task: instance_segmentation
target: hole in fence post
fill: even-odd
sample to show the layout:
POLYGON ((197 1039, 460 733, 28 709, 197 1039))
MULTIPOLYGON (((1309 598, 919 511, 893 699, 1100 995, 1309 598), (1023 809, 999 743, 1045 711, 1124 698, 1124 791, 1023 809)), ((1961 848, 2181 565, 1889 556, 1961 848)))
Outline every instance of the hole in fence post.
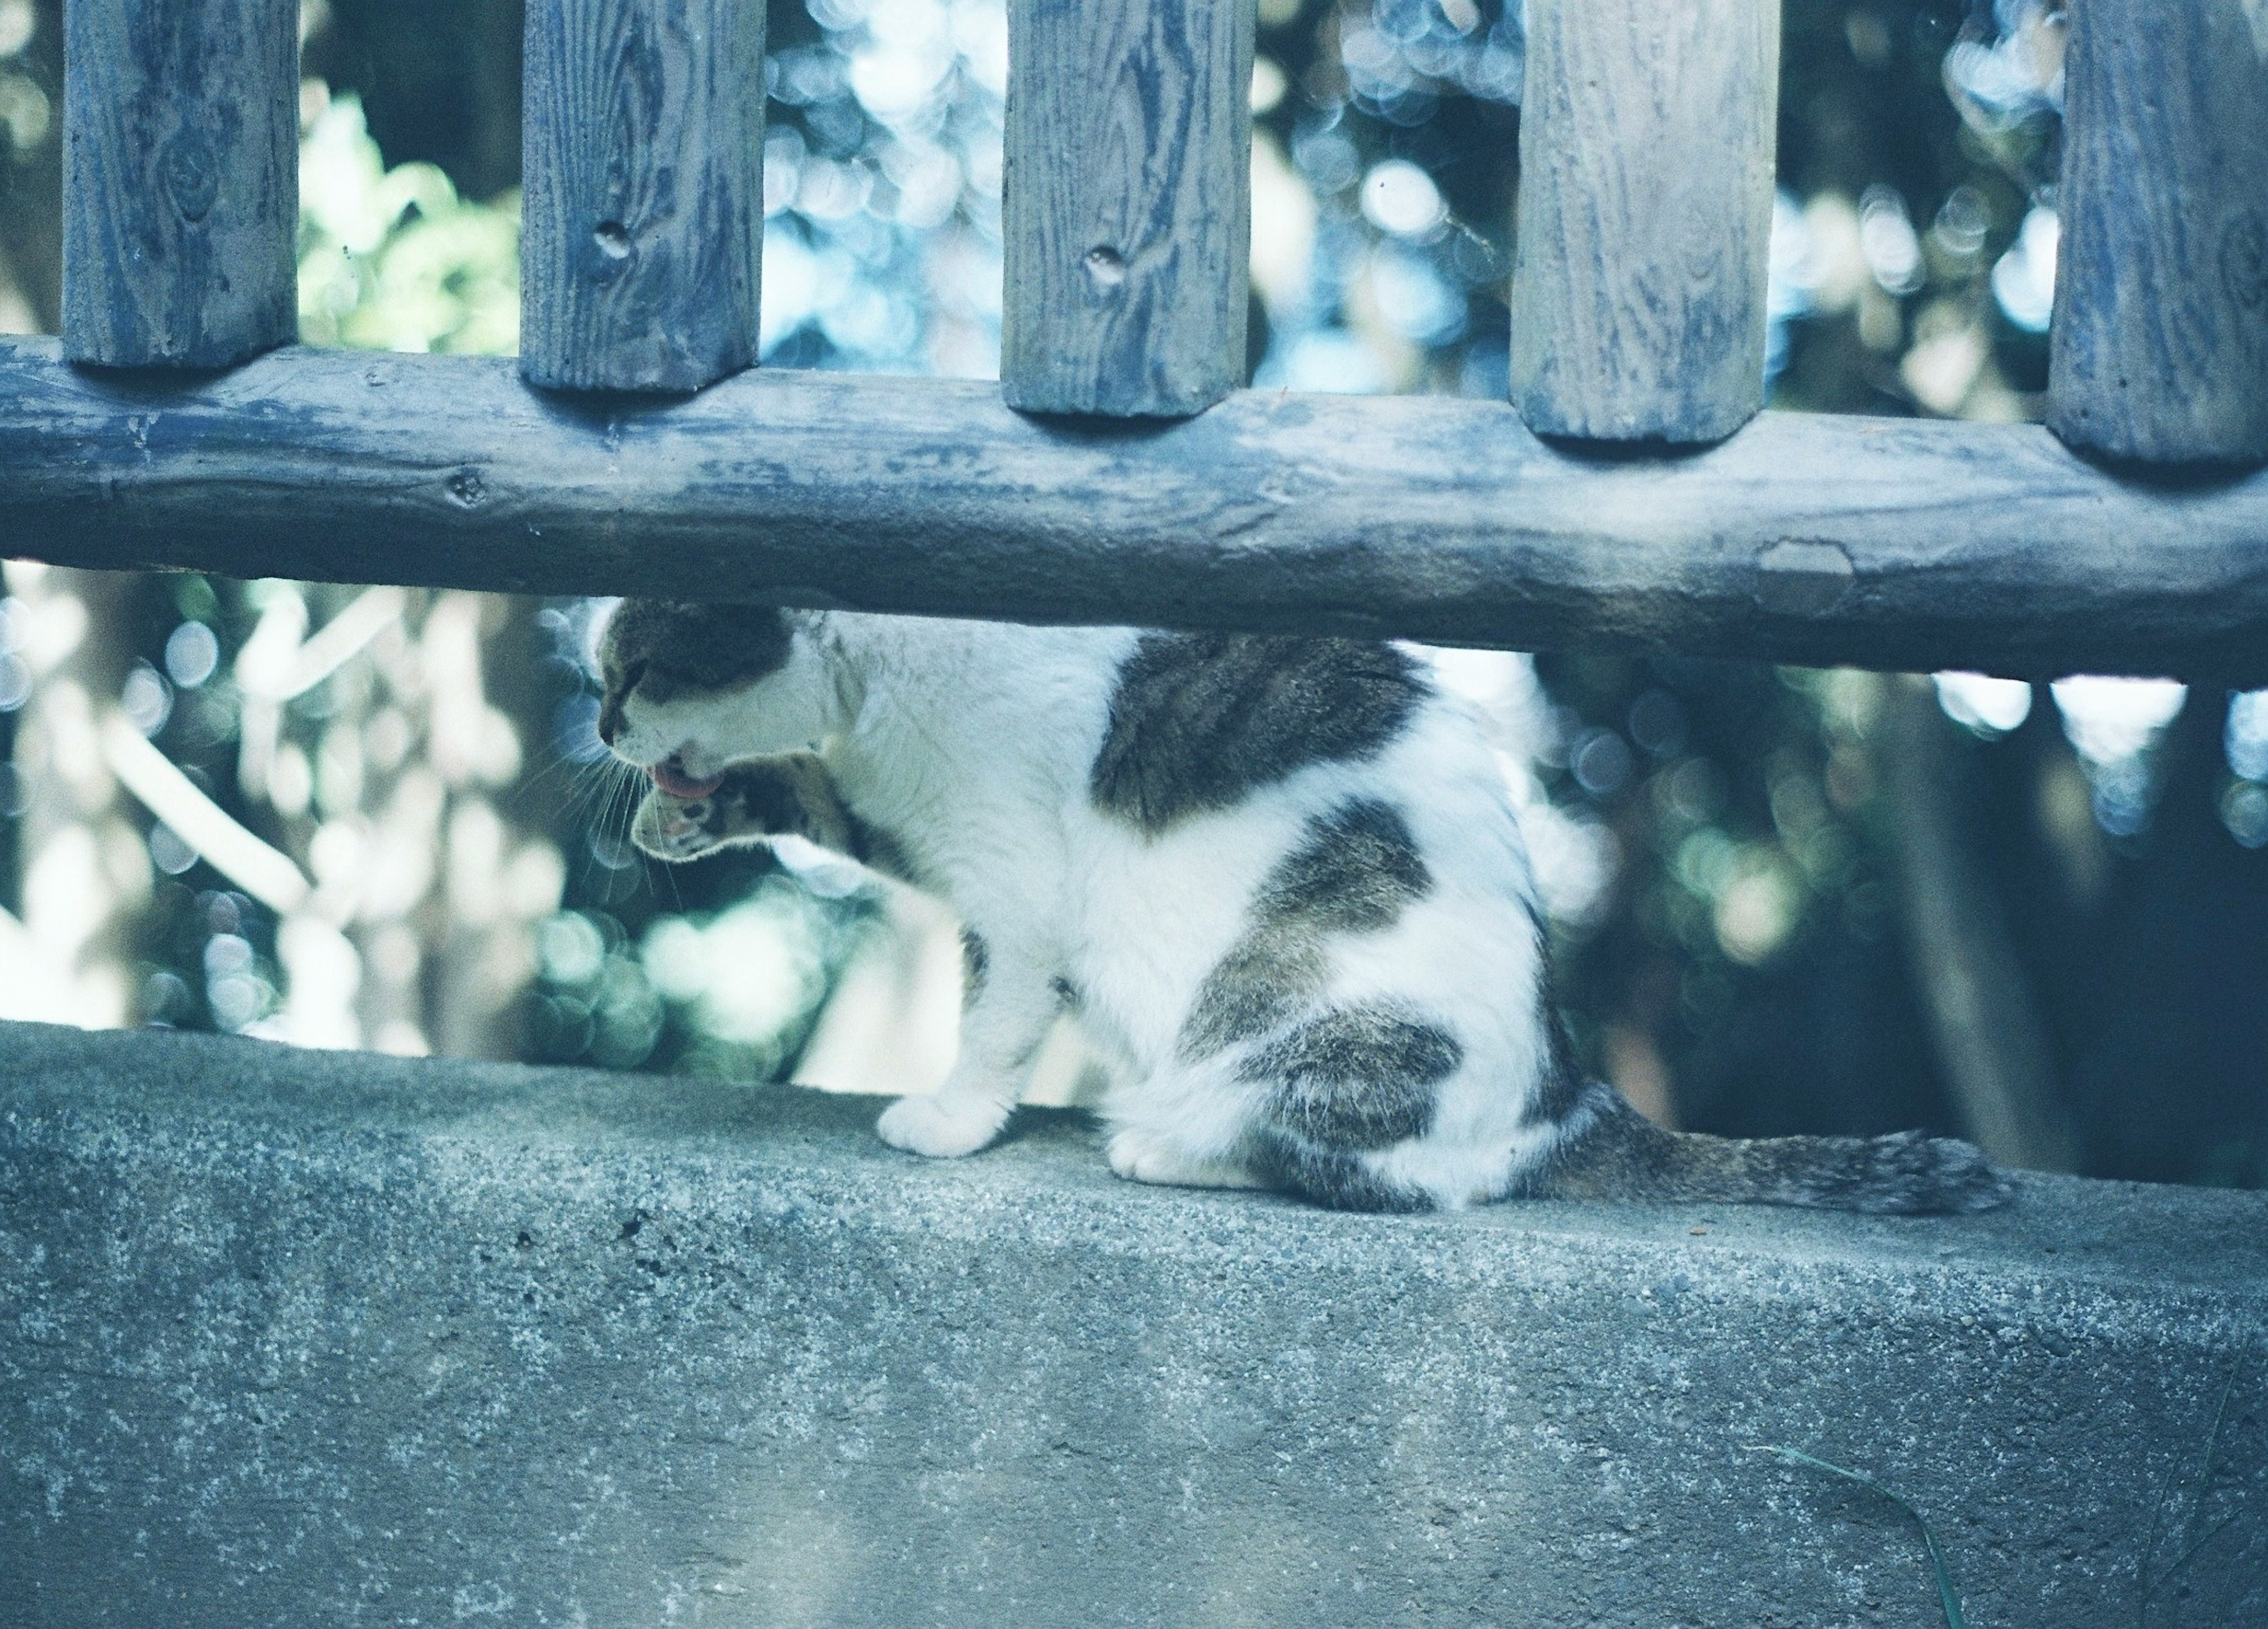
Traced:
POLYGON ((742 0, 534 0, 524 8, 523 233, 520 373, 548 389, 689 393, 755 364, 759 350, 765 5, 742 0))
POLYGON ((1116 249, 1108 247, 1096 247, 1088 250, 1084 258, 1085 268, 1090 282, 1097 290, 1114 290, 1124 283, 1127 274, 1125 258, 1116 249))
POLYGON ((217 161, 212 144, 200 129, 185 126, 166 142, 159 155, 158 170, 166 191, 184 221, 201 224, 211 211, 218 195, 217 161))
POLYGON ((1251 94, 1256 8, 1213 0, 1007 0, 1008 85, 1004 134, 1002 393, 1021 412, 1174 418, 1203 412, 1244 382, 1248 365, 1251 94))

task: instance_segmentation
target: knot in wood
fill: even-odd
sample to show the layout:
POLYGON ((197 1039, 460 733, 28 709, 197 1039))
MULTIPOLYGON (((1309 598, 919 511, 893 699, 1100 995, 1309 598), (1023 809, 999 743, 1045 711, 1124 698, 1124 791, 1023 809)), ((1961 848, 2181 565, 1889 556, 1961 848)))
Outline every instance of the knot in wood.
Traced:
POLYGON ((1759 571, 1756 596, 1759 607, 1767 612, 1800 616, 1819 615, 1839 608, 1854 588, 1857 572, 1845 548, 1832 542, 1784 540, 1762 549, 1757 557, 1759 571))
POLYGON ((203 221, 217 202, 218 184, 217 166, 212 143, 200 129, 184 125, 167 140, 159 156, 158 169, 166 192, 183 218, 192 223, 203 221))
POLYGON ((2219 251, 2220 270, 2225 290, 2234 304, 2249 313, 2257 313, 2268 307, 2268 221, 2258 210, 2247 209, 2239 210, 2224 229, 2219 251))

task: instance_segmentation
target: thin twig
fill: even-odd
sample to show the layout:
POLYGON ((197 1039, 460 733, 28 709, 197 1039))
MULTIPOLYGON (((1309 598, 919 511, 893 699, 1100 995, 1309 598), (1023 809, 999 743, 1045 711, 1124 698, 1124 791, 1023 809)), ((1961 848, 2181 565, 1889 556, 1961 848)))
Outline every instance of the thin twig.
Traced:
MULTIPOLYGON (((2177 1559, 2153 1580, 2150 1576, 2150 1564, 2154 1552, 2162 1511, 2171 1483, 2161 1484, 2149 1535, 2138 1566, 2138 1581, 2141 1586, 2137 1611, 2137 1629, 2146 1629, 2149 1605, 2159 1591, 2172 1581, 2212 1540, 2238 1519, 2233 1516, 2191 1543, 2177 1559)), ((2211 1423, 2184 1530, 2193 1533, 2202 1515, 2211 1485, 2229 1403, 2255 1338, 2249 1331, 2237 1349, 2221 1388, 2211 1423)))
POLYGON ((1918 1508, 1904 1496, 1865 1474, 1786 1447, 1775 1445, 1745 1445, 1745 1451, 1765 1453, 1857 1484, 1889 1500, 1912 1520, 1919 1530, 1930 1560, 1948 1629, 1967 1629, 1966 1619, 1948 1564, 1931 1526, 1918 1508))

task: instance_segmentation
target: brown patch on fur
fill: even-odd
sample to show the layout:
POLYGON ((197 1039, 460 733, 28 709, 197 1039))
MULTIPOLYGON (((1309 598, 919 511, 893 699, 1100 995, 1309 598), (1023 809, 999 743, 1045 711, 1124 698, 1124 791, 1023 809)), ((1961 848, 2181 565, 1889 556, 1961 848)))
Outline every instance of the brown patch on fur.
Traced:
POLYGON ((961 932, 964 978, 963 1009, 974 1005, 983 988, 989 971, 989 949, 984 940, 973 929, 962 926, 961 932))
POLYGON ((1097 807, 1152 833, 1197 814, 1234 807, 1256 789, 1280 780, 1310 763, 1365 758, 1377 754, 1401 731, 1431 690, 1415 660, 1390 645, 1341 638, 1256 634, 1146 633, 1121 670, 1110 706, 1109 729, 1092 770, 1091 795, 1097 807))
POLYGON ((1392 1003, 1373 1003, 1336 1008, 1295 1025, 1243 1061, 1239 1078, 1273 1087, 1265 1113, 1278 1129, 1319 1147, 1354 1150, 1379 1149, 1425 1133, 1433 1124, 1438 1084, 1458 1068, 1462 1050, 1450 1034, 1392 1003))
POLYGON ((1537 1127, 1566 1123, 1584 1102, 1585 1084, 1576 1059, 1572 1039, 1555 995, 1548 959, 1548 947, 1539 942, 1538 1016, 1545 1029, 1547 1050, 1535 1095, 1523 1117, 1528 1126, 1537 1127))
POLYGON ((1322 1146, 1265 1125, 1252 1133, 1243 1163, 1251 1175, 1266 1186, 1297 1194, 1327 1209, 1389 1213, 1422 1213, 1434 1209, 1431 1198, 1420 1190, 1391 1184, 1371 1172, 1352 1151, 1322 1146))
POLYGON ((1242 1042, 1259 1039, 1288 1018, 1301 1000, 1321 987, 1327 975, 1329 934, 1383 930, 1431 888, 1432 879, 1401 812, 1382 800, 1359 798, 1309 820, 1305 841, 1274 867, 1254 899, 1252 925, 1207 977, 1184 1026, 1180 1046, 1184 1057, 1200 1057, 1242 1042))

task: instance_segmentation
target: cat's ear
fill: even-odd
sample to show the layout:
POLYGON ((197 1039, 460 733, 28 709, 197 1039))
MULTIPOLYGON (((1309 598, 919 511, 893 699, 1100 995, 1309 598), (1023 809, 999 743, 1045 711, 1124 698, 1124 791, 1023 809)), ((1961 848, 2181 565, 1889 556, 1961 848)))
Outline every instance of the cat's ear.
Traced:
POLYGON ((588 677, 604 682, 603 650, 614 619, 624 601, 620 595, 588 599, 567 613, 565 635, 561 641, 563 652, 576 660, 588 677))

